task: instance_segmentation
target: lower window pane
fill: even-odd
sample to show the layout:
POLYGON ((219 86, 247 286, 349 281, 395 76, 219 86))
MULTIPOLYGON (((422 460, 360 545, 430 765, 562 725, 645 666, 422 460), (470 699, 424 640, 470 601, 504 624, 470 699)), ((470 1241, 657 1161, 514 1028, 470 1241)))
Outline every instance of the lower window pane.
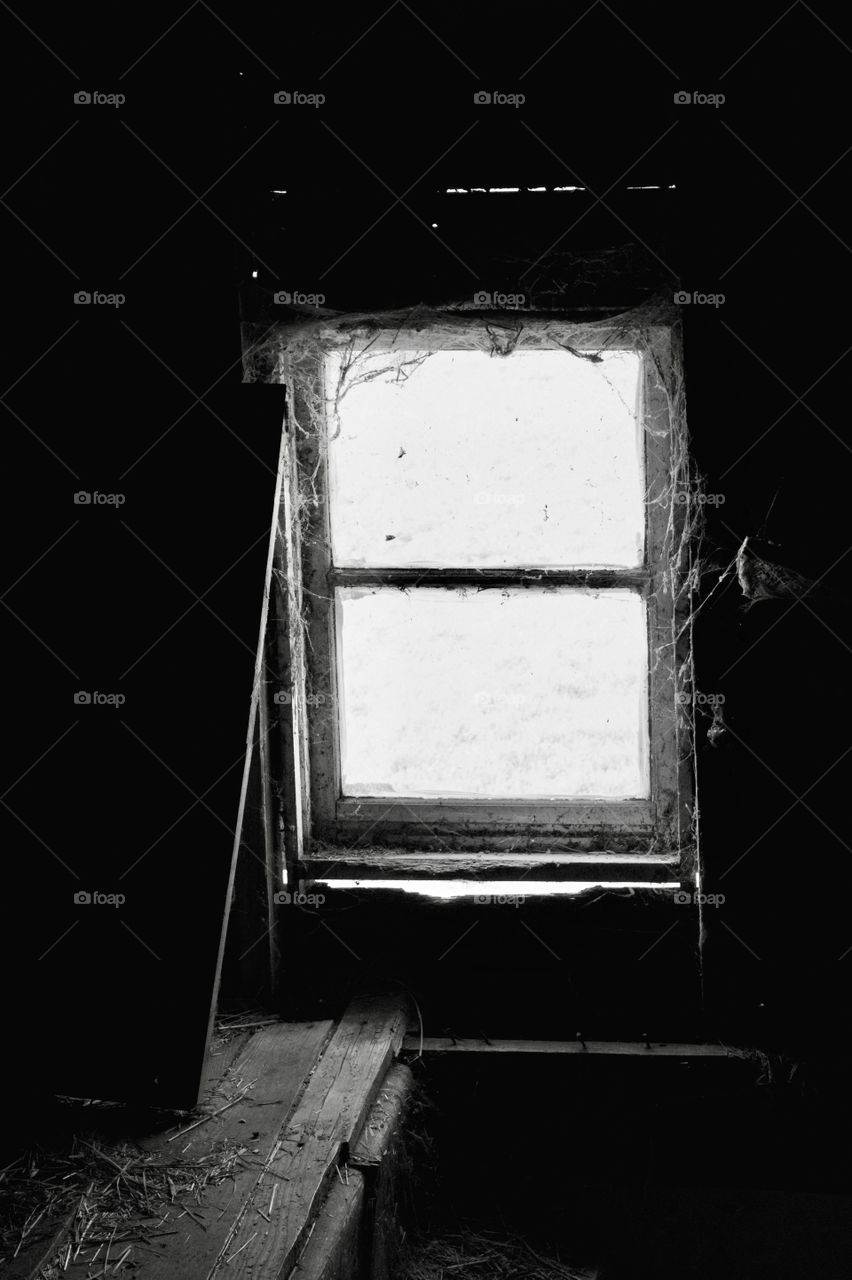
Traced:
POLYGON ((647 798, 649 794, 646 604, 637 593, 619 589, 591 593, 577 589, 516 588, 479 590, 431 588, 342 588, 337 591, 339 729, 343 795, 514 799, 647 798))

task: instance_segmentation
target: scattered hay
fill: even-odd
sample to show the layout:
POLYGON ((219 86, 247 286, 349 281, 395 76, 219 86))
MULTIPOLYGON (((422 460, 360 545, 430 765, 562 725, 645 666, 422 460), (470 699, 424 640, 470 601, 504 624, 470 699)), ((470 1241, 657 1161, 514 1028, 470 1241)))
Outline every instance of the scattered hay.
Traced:
POLYGON ((400 1280, 485 1280, 556 1280, 597 1280, 597 1268, 576 1267, 539 1253, 524 1239, 516 1235, 502 1236, 492 1233, 466 1232, 446 1235, 428 1240, 412 1248, 400 1280))
POLYGON ((110 1274, 131 1259, 134 1245, 176 1234, 178 1220, 185 1215, 198 1218, 193 1206, 201 1203, 205 1189, 232 1177, 248 1153, 248 1147, 223 1139, 210 1151, 193 1159, 170 1153, 145 1153, 127 1142, 106 1149, 77 1134, 66 1153, 31 1150, 0 1172, 0 1265, 40 1242, 45 1249, 60 1232, 64 1236, 53 1268, 44 1268, 46 1274, 57 1277, 74 1261, 90 1264, 110 1259, 110 1274))
MULTIPOLYGON (((145 1114, 142 1130, 135 1128, 141 1117, 121 1105, 67 1098, 58 1100, 57 1127, 47 1142, 38 1143, 0 1170, 0 1267, 25 1253, 33 1266, 38 1250, 44 1259, 38 1274, 46 1280, 59 1280, 73 1263, 96 1267, 96 1274, 113 1274, 138 1263, 138 1248, 178 1233, 186 1216, 200 1222, 197 1208, 203 1204, 205 1190, 235 1177, 242 1168, 257 1165, 249 1146, 223 1137, 189 1154, 195 1130, 245 1098, 255 1081, 244 1080, 231 1069, 208 1088, 203 1104, 193 1112, 145 1114), (154 1133, 156 1149, 145 1149, 154 1133)), ((220 1023, 212 1047, 221 1050, 238 1035, 246 1035, 245 1023, 257 1024, 263 1012, 255 1009, 233 1015, 232 1023, 220 1023)))

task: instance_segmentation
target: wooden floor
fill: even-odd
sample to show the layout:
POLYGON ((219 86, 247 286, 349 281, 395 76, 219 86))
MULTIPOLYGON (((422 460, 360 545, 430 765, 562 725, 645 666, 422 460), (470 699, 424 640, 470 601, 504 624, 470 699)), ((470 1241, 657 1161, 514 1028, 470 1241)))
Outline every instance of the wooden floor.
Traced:
POLYGON ((225 1179, 215 1179, 188 1195, 167 1180, 166 1196, 152 1198, 143 1222, 124 1219, 104 1249, 107 1220, 87 1235, 74 1211, 50 1229, 30 1232, 15 1257, 6 1259, 0 1269, 8 1280, 129 1274, 139 1280, 208 1280, 215 1276, 257 1280, 283 1280, 297 1269, 300 1280, 347 1274, 333 1256, 347 1249, 347 1233, 357 1232, 364 1199, 364 1179, 357 1166, 374 1162, 377 1133, 387 1127, 387 1110, 377 1101, 403 1043, 409 1021, 404 1003, 397 997, 375 997, 352 1002, 339 1022, 278 1023, 261 1027, 222 1050, 220 1063, 213 1059, 204 1107, 181 1126, 138 1139, 131 1154, 125 1145, 118 1161, 104 1145, 99 1151, 116 1166, 115 1186, 120 1192, 121 1178, 154 1185, 157 1168, 237 1151, 225 1179))

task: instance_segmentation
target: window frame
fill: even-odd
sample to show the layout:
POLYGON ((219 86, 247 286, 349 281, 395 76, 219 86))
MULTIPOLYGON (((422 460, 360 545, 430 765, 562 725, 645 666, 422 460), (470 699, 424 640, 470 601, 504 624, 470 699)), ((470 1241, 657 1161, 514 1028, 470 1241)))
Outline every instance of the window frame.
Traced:
POLYGON ((327 424, 316 408, 324 403, 323 358, 332 349, 353 343, 373 350, 492 350, 493 332, 481 316, 455 317, 452 327, 378 329, 368 324, 327 324, 315 334, 315 355, 284 374, 290 388, 290 423, 279 544, 279 637, 287 690, 282 715, 290 748, 285 753, 285 769, 298 772, 299 781, 285 780, 285 792, 301 812, 285 824, 288 861, 296 878, 480 877, 585 880, 606 874, 607 880, 670 882, 686 878, 692 863, 692 754, 682 749, 677 689, 684 649, 682 605, 675 602, 663 551, 679 509, 670 497, 673 426, 660 371, 670 366, 679 335, 666 323, 635 330, 610 322, 586 323, 526 316, 510 349, 569 349, 579 359, 605 349, 636 351, 642 356, 640 399, 646 499, 644 564, 637 569, 342 569, 331 565, 327 424), (339 661, 333 591, 340 585, 412 586, 495 588, 522 585, 605 590, 624 586, 644 596, 647 617, 650 796, 649 800, 449 800, 395 797, 343 797, 340 793, 335 673, 339 661), (308 537, 300 539, 300 477, 312 477, 313 499, 304 515, 308 537), (304 605, 308 605, 304 636, 298 635, 304 605))

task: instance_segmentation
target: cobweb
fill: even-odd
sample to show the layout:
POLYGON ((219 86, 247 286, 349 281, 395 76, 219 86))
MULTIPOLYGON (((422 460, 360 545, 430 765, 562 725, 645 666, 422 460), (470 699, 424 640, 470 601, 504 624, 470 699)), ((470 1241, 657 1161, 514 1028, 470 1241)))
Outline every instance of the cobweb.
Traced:
MULTIPOLYGON (((297 668, 311 670, 305 659, 309 644, 310 594, 288 570, 286 555, 300 555, 312 542, 325 537, 317 455, 312 443, 323 430, 333 440, 340 428, 340 406, 353 388, 378 378, 408 379, 434 351, 464 335, 465 342, 499 360, 511 360, 516 351, 561 347, 567 358, 601 363, 608 352, 631 348, 645 356, 655 390, 667 409, 667 422, 645 419, 649 450, 665 436, 666 471, 661 483, 658 473, 644 495, 660 517, 658 595, 671 622, 668 635, 651 649, 651 669, 663 673, 659 685, 668 704, 664 712, 676 745, 677 791, 655 834, 639 849, 634 836, 630 851, 680 853, 682 880, 701 886, 701 864, 698 781, 695 748, 696 728, 709 715, 711 741, 725 729, 720 706, 709 707, 696 688, 693 653, 695 602, 703 570, 704 486, 691 452, 686 416, 686 391, 680 341, 680 314, 668 296, 657 296, 624 313, 568 323, 558 314, 533 314, 520 311, 489 313, 467 302, 399 310, 299 318, 269 326, 244 326, 244 380, 278 382, 287 388, 288 418, 299 462, 288 496, 297 535, 288 544, 283 536, 276 574, 292 620, 288 679, 297 668), (337 385, 327 386, 322 378, 323 358, 332 347, 339 354, 337 385)), ((578 847, 602 853, 620 851, 612 832, 578 840, 578 847)), ((307 686, 307 700, 322 696, 307 686)), ((294 703, 298 681, 291 680, 294 703)))

